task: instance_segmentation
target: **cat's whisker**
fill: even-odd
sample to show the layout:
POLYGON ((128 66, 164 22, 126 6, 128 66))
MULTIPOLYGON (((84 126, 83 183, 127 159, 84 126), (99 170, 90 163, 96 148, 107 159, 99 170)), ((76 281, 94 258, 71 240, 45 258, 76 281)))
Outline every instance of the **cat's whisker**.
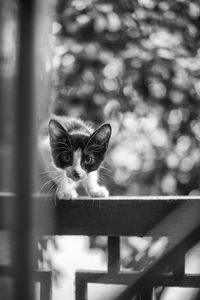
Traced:
POLYGON ((52 182, 60 178, 61 175, 59 175, 49 180, 45 183, 44 183, 42 187, 41 187, 39 192, 41 192, 45 186, 51 182, 52 182))
POLYGON ((108 173, 113 173, 113 171, 103 166, 100 166, 100 170, 104 170, 110 172, 108 173))
POLYGON ((60 183, 58 184, 57 185, 56 191, 54 195, 53 201, 56 207, 56 200, 58 188, 60 187, 60 183))
POLYGON ((48 195, 52 189, 56 186, 56 185, 55 181, 47 192, 48 195))
POLYGON ((68 135, 64 129, 61 129, 64 134, 68 139, 69 141, 70 139, 68 135))
POLYGON ((73 149, 70 137, 68 135, 65 131, 64 129, 61 129, 64 134, 67 138, 70 144, 70 149, 73 149))
POLYGON ((109 158, 105 157, 103 163, 104 164, 105 164, 109 167, 111 167, 111 163, 106 160, 109 158))
POLYGON ((53 145, 62 144, 69 148, 69 145, 64 142, 54 142, 56 143, 51 143, 51 145, 53 145))
POLYGON ((99 180, 101 184, 103 181, 103 179, 101 175, 99 173, 98 180, 98 182, 99 180))
POLYGON ((57 144, 65 144, 67 146, 69 145, 63 141, 58 141, 56 142, 50 143, 54 145, 57 144))
MULTIPOLYGON (((48 177, 50 178, 49 174, 44 175, 40 176, 39 180, 41 180, 48 177)), ((54 175, 56 175, 55 173, 54 175)), ((61 173, 60 175, 62 175, 61 173)), ((57 176, 59 176, 58 174, 57 176)), ((60 173, 60 172, 59 171, 59 173, 60 173)))
POLYGON ((61 177, 61 180, 57 186, 56 192, 54 196, 54 202, 56 206, 56 200, 57 192, 60 188, 64 180, 64 178, 62 179, 61 177))
POLYGON ((41 186, 40 192, 44 190, 52 193, 52 189, 56 190, 53 201, 54 200, 56 204, 56 194, 61 198, 62 194, 67 198, 72 191, 78 187, 77 183, 79 178, 76 180, 75 175, 72 180, 69 175, 68 171, 72 172, 78 165, 80 169, 80 177, 90 171, 91 167, 87 163, 83 164, 82 162, 85 158, 85 152, 89 151, 93 152, 94 160, 92 167, 92 169, 97 171, 91 176, 91 182, 86 182, 86 186, 84 186, 87 192, 87 185, 91 185, 91 190, 96 188, 98 193, 98 188, 101 188, 104 176, 112 177, 112 170, 103 165, 103 154, 104 149, 102 145, 106 133, 108 140, 109 138, 108 132, 103 129, 105 127, 100 128, 92 133, 91 127, 89 131, 87 124, 78 119, 65 117, 58 117, 58 119, 50 129, 49 134, 50 138, 50 142, 44 144, 44 149, 42 157, 46 162, 43 168, 46 171, 40 173, 40 177, 45 179, 41 180, 41 186), (70 153, 73 157, 73 161, 71 157, 70 163, 64 163, 64 159, 59 161, 59 167, 57 167, 58 163, 57 158, 64 153, 70 153), (102 162, 102 166, 99 167, 99 158, 102 162), (74 181, 72 185, 70 180, 74 181), (99 169, 99 177, 97 175, 99 169), (105 174, 105 172, 109 173, 111 174, 105 174), (88 134, 84 133, 88 132, 88 134))
MULTIPOLYGON (((102 177, 103 176, 106 176, 110 178, 114 177, 110 174, 105 173, 101 173, 102 177)), ((99 171, 101 172, 101 170, 99 171)))
POLYGON ((47 177, 51 178, 50 177, 50 175, 57 175, 58 174, 59 176, 60 171, 52 171, 48 170, 50 171, 43 172, 37 175, 38 179, 41 180, 47 177))
POLYGON ((97 151, 93 150, 89 150, 95 153, 100 153, 101 151, 102 150, 97 151))
MULTIPOLYGON (((50 193, 50 192, 57 184, 55 181, 52 186, 51 188, 50 186, 50 188, 47 193, 47 194, 50 193)), ((58 177, 57 179, 59 179, 58 177)), ((62 177, 61 176, 61 178, 62 178, 62 177)))
POLYGON ((64 134, 65 138, 66 136, 67 138, 70 143, 71 146, 71 142, 70 138, 67 133, 63 128, 58 129, 61 130, 64 134))
POLYGON ((109 169, 107 170, 111 170, 111 168, 107 163, 107 166, 104 165, 104 162, 106 165, 106 162, 104 160, 101 166, 104 166, 102 167, 109 169))
POLYGON ((71 151, 67 149, 69 148, 63 147, 58 147, 56 148, 52 148, 53 150, 57 150, 64 149, 68 151, 71 151))
POLYGON ((40 193, 46 185, 51 182, 53 182, 53 179, 48 180, 46 183, 43 184, 39 191, 40 193))
POLYGON ((57 170, 46 170, 48 171, 40 172, 38 175, 46 174, 45 173, 47 174, 52 173, 56 173, 61 172, 59 170, 55 171, 57 170))
POLYGON ((102 145, 98 144, 92 144, 90 147, 96 146, 99 147, 102 145))
MULTIPOLYGON (((94 148, 95 149, 99 149, 100 151, 101 147, 102 146, 95 144, 94 144, 90 146, 86 149, 89 150, 94 148)), ((87 147, 87 146, 86 145, 86 147, 87 147)))
POLYGON ((47 174, 45 175, 40 176, 39 180, 41 180, 50 176, 47 174))
POLYGON ((63 151, 57 155, 56 158, 58 158, 61 154, 66 153, 68 153, 68 151, 63 151))

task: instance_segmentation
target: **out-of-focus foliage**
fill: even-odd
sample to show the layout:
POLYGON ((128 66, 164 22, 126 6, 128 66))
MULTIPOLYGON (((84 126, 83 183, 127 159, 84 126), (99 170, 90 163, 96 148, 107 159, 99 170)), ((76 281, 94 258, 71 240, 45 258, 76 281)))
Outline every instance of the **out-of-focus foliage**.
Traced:
POLYGON ((113 128, 113 135, 107 160, 113 172, 112 177, 102 174, 112 194, 129 194, 133 195, 150 194, 199 194, 199 175, 200 153, 199 149, 200 133, 200 122, 199 118, 200 104, 200 5, 198 0, 172 1, 145 0, 131 1, 59 0, 56 4, 56 16, 52 27, 56 43, 53 63, 55 71, 54 83, 55 87, 55 112, 60 113, 65 113, 90 120, 97 125, 104 121, 109 121, 113 128))
MULTIPOLYGON (((55 45, 53 61, 54 75, 55 112, 59 114, 63 113, 89 120, 96 125, 108 120, 112 125, 113 133, 105 167, 111 169, 112 173, 104 169, 101 175, 105 184, 109 187, 111 194, 143 195, 178 194, 188 194, 195 195, 200 194, 200 144, 200 30, 200 0, 167 0, 163 1, 155 0, 55 0, 56 12, 52 28, 55 45)), ((156 259, 158 253, 166 243, 165 238, 156 240, 145 238, 123 238, 121 251, 122 257, 122 267, 141 270, 152 260, 156 259)), ((103 237, 93 237, 90 244, 91 249, 97 247, 105 251, 107 240, 103 237)))

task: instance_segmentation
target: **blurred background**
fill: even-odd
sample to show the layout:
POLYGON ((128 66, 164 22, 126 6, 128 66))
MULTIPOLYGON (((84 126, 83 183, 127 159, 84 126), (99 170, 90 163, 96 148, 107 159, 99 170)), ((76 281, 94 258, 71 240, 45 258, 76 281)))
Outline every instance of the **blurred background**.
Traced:
MULTIPOLYGON (((104 122, 110 122, 113 129, 111 142, 104 166, 100 173, 101 180, 108 188, 111 195, 200 195, 200 153, 199 149, 200 135, 200 5, 198 0, 167 0, 163 1, 153 0, 100 0, 49 0, 42 3, 37 2, 35 32, 36 39, 35 46, 36 63, 35 67, 35 91, 37 102, 37 126, 47 119, 51 112, 78 117, 91 122, 95 127, 104 122)), ((17 35, 17 21, 18 3, 14 0, 1 0, 0 5, 0 107, 1 111, 0 128, 1 143, 0 152, 0 190, 5 191, 13 191, 13 130, 16 70, 18 42, 17 35)), ((105 257, 106 239, 102 237, 87 238, 69 238, 43 239, 40 250, 40 266, 54 267, 55 283, 54 300, 73 297, 73 271, 79 268, 104 268, 106 263, 105 257), (63 261, 67 267, 63 271, 63 261)), ((125 239, 122 247, 123 267, 142 268, 144 261, 137 261, 137 254, 145 251, 151 242, 147 239, 125 239)), ((196 268, 200 267, 194 256, 190 256, 196 268)), ((188 298, 185 294, 184 299, 193 299, 190 292, 188 298)), ((175 299, 169 297, 161 299, 175 299)))
POLYGON ((200 129, 199 111, 200 95, 200 41, 199 37, 200 15, 199 1, 155 1, 151 0, 129 1, 68 1, 54 1, 55 7, 55 13, 52 28, 55 40, 55 45, 53 51, 53 98, 55 111, 59 114, 64 113, 92 121, 97 125, 105 121, 111 122, 113 129, 113 133, 107 161, 112 171, 111 177, 107 174, 105 180, 112 195, 124 194, 129 195, 150 195, 199 194, 199 173, 200 153, 199 149, 200 129))

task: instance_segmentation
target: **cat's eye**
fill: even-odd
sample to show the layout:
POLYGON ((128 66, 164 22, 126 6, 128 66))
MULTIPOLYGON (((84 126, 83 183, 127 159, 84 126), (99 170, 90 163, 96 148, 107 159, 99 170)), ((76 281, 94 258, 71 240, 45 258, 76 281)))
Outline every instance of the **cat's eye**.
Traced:
POLYGON ((68 163, 69 163, 71 159, 70 155, 66 153, 62 153, 61 156, 63 162, 68 163))
POLYGON ((89 156, 85 158, 85 163, 88 164, 88 165, 93 163, 94 162, 94 158, 91 156, 89 156))

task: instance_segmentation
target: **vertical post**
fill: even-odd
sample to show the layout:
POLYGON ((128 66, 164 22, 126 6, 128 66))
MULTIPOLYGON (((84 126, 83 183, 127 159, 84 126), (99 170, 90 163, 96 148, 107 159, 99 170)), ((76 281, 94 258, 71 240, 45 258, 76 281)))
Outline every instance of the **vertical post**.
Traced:
POLYGON ((108 272, 111 273, 116 273, 120 271, 120 237, 115 236, 113 237, 108 237, 108 272))
POLYGON ((145 285, 144 286, 144 290, 139 293, 139 300, 153 300, 153 288, 149 287, 145 285))
POLYGON ((52 292, 51 280, 53 279, 49 278, 51 279, 43 280, 40 282, 40 300, 51 300, 51 290, 52 292))
POLYGON ((173 269, 173 273, 176 278, 181 278, 185 273, 185 252, 186 252, 183 246, 182 248, 180 248, 177 254, 176 256, 175 254, 175 261, 174 259, 172 267, 173 269))
POLYGON ((75 289, 76 287, 75 294, 75 299, 78 300, 86 300, 88 299, 87 290, 87 283, 83 278, 82 279, 78 273, 76 273, 75 284, 75 289))
POLYGON ((32 174, 33 172, 34 134, 34 107, 33 86, 34 52, 33 54, 34 44, 34 0, 22 1, 24 0, 19 0, 19 47, 17 73, 17 96, 15 109, 16 115, 16 129, 15 133, 16 139, 16 148, 15 165, 16 171, 15 175, 16 187, 16 193, 17 197, 14 209, 15 225, 15 242, 13 251, 14 277, 14 299, 19 300, 34 300, 33 269, 34 261, 33 226, 33 211, 31 194, 33 186, 32 174))

